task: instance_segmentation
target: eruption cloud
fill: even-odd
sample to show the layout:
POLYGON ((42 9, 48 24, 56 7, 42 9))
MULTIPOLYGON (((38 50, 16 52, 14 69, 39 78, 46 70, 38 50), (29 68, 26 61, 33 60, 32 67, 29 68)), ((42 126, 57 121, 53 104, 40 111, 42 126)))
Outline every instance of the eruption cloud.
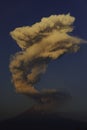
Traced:
POLYGON ((65 14, 67 15, 61 14, 63 15, 52 15, 49 17, 42 18, 40 22, 33 24, 35 25, 30 26, 26 26, 17 28, 14 30, 10 32, 11 37, 14 39, 22 50, 23 51, 18 52, 13 56, 12 56, 9 67, 12 74, 12 80, 14 84, 16 91, 16 92, 25 94, 32 95, 37 94, 35 95, 42 93, 33 86, 39 81, 42 74, 44 74, 47 68, 49 62, 57 59, 62 55, 66 54, 64 53, 76 52, 79 50, 81 42, 82 43, 83 43, 87 42, 81 39, 70 35, 69 33, 73 31, 73 24, 75 20, 75 18, 71 16, 69 15, 71 14, 65 14))

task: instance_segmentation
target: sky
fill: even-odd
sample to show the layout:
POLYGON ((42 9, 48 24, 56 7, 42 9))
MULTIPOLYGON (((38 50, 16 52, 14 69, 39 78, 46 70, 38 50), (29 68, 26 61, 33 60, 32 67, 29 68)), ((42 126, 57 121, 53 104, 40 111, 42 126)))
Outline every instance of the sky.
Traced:
MULTIPOLYGON (((0 6, 0 34, 1 32, 0 39, 1 43, 0 52, 1 63, 0 73, 2 74, 0 80, 0 119, 4 119, 8 117, 11 117, 20 113, 28 109, 33 103, 33 101, 26 96, 21 94, 17 94, 13 85, 11 81, 11 74, 9 70, 10 56, 21 50, 14 40, 11 37, 9 33, 13 30, 18 27, 27 26, 29 26, 41 20, 42 17, 47 17, 53 14, 55 15, 61 14, 65 14, 69 13, 76 18, 76 20, 74 24, 74 30, 72 33, 73 35, 81 38, 87 40, 87 28, 86 30, 87 22, 87 1, 85 0, 79 0, 75 1, 71 0, 58 0, 60 1, 54 0, 56 1, 48 0, 44 1, 36 0, 29 0, 23 1, 25 0, 9 1, 11 0, 6 1, 2 0, 0 6)), ((73 99, 69 106, 60 110, 61 111, 78 112, 87 114, 87 101, 86 103, 87 95, 87 79, 86 81, 87 73, 87 57, 86 59, 87 51, 87 45, 85 44, 79 46, 81 46, 80 52, 69 54, 67 54, 60 58, 49 64, 46 72, 42 77, 40 82, 35 86, 38 88, 55 88, 64 91, 69 92, 73 99)))

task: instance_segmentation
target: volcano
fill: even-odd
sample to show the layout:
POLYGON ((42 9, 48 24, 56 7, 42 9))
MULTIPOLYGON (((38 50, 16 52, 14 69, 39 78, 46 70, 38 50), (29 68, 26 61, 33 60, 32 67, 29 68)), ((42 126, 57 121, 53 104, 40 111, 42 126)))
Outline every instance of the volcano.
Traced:
POLYGON ((51 112, 49 112, 44 109, 41 109, 43 108, 37 105, 35 105, 25 112, 24 112, 21 114, 11 119, 6 120, 1 122, 0 124, 0 128, 2 129, 6 128, 7 129, 13 129, 11 130, 18 129, 40 129, 38 128, 43 129, 53 129, 57 128, 59 130, 86 130, 87 128, 87 122, 80 121, 64 117, 64 116, 65 115, 61 116, 61 113, 51 112))

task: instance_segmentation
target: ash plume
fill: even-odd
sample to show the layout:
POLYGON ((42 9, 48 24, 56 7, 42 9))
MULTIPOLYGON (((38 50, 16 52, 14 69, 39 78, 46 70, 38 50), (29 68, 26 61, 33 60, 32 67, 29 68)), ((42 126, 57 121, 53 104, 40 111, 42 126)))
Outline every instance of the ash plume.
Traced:
POLYGON ((33 86, 40 80, 42 74, 44 74, 47 68, 49 62, 57 59, 62 55, 66 54, 67 53, 73 52, 73 53, 78 51, 81 43, 86 43, 86 41, 76 37, 70 35, 69 33, 73 31, 73 24, 75 20, 75 18, 69 14, 63 14, 61 15, 52 15, 49 17, 42 18, 40 22, 38 22, 31 26, 26 26, 17 28, 14 30, 10 32, 11 37, 16 41, 18 45, 21 49, 21 51, 16 53, 14 56, 12 56, 9 67, 12 74, 12 80, 14 84, 16 91, 16 92, 31 95, 38 94, 42 93, 33 86))

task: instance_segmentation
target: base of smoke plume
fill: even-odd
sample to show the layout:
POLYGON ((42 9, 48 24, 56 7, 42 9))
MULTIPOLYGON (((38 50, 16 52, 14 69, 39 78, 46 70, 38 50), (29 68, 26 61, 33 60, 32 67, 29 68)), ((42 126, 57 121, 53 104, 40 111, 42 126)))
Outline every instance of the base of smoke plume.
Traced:
POLYGON ((34 110, 36 111, 38 110, 44 112, 48 111, 46 112, 51 112, 57 108, 62 106, 68 103, 72 98, 70 94, 68 93, 55 90, 46 90, 44 91, 39 92, 41 93, 35 94, 27 94, 27 96, 35 101, 35 104, 33 105, 35 109, 34 110))

